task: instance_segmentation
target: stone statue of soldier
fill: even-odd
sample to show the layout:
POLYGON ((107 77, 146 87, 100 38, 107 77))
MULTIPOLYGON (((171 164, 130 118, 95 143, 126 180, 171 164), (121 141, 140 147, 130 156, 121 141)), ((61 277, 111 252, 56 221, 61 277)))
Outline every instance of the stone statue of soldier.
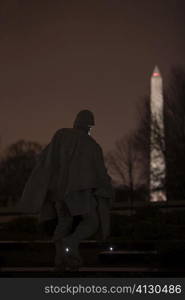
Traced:
POLYGON ((65 128, 57 130, 48 146, 41 152, 38 162, 31 175, 26 185, 22 196, 21 203, 22 211, 35 213, 39 213, 39 218, 41 222, 57 218, 57 224, 54 232, 53 239, 56 248, 55 263, 55 270, 61 271, 70 270, 77 270, 82 264, 82 259, 79 252, 79 245, 81 241, 90 237, 94 234, 99 231, 103 240, 109 235, 110 213, 110 209, 113 197, 113 189, 111 183, 111 179, 107 172, 104 162, 102 150, 95 140, 90 136, 90 129, 95 125, 94 116, 92 112, 88 110, 82 110, 77 114, 72 128, 65 128), (78 223, 74 227, 74 221, 78 216, 78 223))

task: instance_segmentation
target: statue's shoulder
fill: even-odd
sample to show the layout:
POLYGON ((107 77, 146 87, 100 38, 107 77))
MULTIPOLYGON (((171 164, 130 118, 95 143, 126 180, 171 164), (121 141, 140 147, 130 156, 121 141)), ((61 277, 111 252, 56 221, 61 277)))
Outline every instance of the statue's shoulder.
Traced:
POLYGON ((54 136, 60 138, 63 136, 69 137, 70 136, 75 138, 79 138, 79 139, 84 142, 82 143, 85 147, 86 146, 90 145, 89 146, 95 150, 93 151, 102 152, 102 148, 101 147, 93 137, 86 134, 76 129, 72 128, 62 128, 57 130, 54 136))
POLYGON ((61 128, 57 130, 54 135, 56 137, 60 137, 60 136, 72 133, 72 132, 71 128, 61 128))
POLYGON ((91 136, 88 136, 89 144, 90 142, 96 151, 100 151, 101 153, 102 149, 101 147, 96 140, 91 136))
POLYGON ((55 134, 59 134, 57 135, 62 134, 69 131, 71 129, 67 128, 61 128, 57 130, 55 134))

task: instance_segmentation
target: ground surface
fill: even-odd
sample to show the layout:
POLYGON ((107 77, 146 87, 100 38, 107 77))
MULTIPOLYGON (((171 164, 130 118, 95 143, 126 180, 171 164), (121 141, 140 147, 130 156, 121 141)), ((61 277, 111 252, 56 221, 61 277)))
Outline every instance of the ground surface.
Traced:
POLYGON ((84 265, 80 268, 78 272, 54 272, 53 266, 55 250, 52 242, 48 241, 38 241, 32 242, 24 241, 20 242, 12 241, 2 241, 0 244, 0 276, 3 277, 185 277, 185 268, 184 261, 177 260, 174 264, 175 257, 170 257, 165 261, 163 257, 157 251, 152 243, 148 244, 136 244, 126 248, 126 245, 114 245, 114 250, 110 252, 108 245, 105 245, 94 242, 84 242, 80 248, 81 254, 84 260, 84 265))

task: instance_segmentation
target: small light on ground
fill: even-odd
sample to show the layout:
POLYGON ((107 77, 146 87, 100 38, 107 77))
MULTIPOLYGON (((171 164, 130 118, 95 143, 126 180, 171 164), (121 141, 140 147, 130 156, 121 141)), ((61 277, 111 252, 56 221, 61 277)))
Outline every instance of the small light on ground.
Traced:
POLYGON ((110 248, 109 246, 109 250, 112 251, 115 249, 111 246, 110 248))

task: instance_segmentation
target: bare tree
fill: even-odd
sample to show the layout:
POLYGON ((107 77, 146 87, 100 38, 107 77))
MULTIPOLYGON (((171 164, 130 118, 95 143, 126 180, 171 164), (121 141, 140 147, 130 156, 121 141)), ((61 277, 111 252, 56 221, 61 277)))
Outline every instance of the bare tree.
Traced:
POLYGON ((134 192, 142 183, 142 169, 141 167, 142 163, 140 150, 139 150, 136 137, 134 133, 129 135, 128 135, 117 141, 115 145, 115 149, 107 154, 106 159, 108 168, 113 177, 119 181, 123 185, 128 187, 130 195, 131 206, 133 205, 134 197, 134 192))
POLYGON ((43 146, 35 142, 21 140, 9 146, 5 151, 1 159, 0 164, 0 200, 1 204, 5 205, 9 202, 16 203, 21 195, 25 184, 36 162, 37 156, 40 152, 43 146))
POLYGON ((180 200, 185 199, 185 160, 184 156, 185 152, 185 70, 179 67, 174 67, 171 72, 169 83, 166 93, 166 112, 165 116, 166 134, 166 150, 167 172, 167 176, 168 194, 169 198, 173 199, 178 199, 180 200))

